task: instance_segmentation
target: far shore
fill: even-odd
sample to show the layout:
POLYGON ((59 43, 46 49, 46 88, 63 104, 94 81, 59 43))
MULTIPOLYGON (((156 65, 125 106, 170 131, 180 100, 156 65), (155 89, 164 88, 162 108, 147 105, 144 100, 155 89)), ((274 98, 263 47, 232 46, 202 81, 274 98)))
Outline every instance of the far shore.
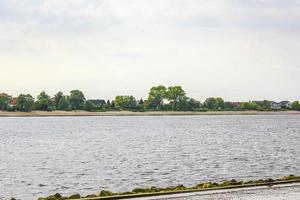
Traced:
POLYGON ((78 110, 78 111, 43 111, 21 112, 12 112, 0 111, 0 117, 48 117, 79 116, 167 116, 200 115, 300 115, 300 111, 209 111, 205 112, 185 111, 152 111, 142 112, 122 111, 118 111, 96 112, 91 112, 78 110))

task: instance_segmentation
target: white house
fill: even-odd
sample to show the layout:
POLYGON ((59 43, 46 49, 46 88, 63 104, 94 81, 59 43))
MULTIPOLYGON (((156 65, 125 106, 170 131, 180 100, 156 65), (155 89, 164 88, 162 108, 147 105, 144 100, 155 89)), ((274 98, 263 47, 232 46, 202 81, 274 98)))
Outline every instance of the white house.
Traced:
POLYGON ((282 107, 281 103, 273 102, 271 102, 270 108, 273 110, 280 110, 282 107))

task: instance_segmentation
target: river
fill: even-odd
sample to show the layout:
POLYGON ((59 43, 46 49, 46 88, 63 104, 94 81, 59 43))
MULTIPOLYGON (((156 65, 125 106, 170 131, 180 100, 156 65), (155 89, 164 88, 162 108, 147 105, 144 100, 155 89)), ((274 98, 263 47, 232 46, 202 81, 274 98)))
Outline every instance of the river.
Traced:
POLYGON ((67 195, 76 193, 85 194, 97 193, 103 189, 115 191, 126 191, 138 187, 158 186, 163 187, 183 184, 188 186, 207 181, 221 181, 225 179, 240 179, 244 180, 270 177, 275 178, 291 174, 300 175, 300 115, 231 115, 229 116, 123 116, 77 117, 18 117, 0 118, 0 199, 13 197, 31 200, 41 196, 46 196, 57 192, 67 195))

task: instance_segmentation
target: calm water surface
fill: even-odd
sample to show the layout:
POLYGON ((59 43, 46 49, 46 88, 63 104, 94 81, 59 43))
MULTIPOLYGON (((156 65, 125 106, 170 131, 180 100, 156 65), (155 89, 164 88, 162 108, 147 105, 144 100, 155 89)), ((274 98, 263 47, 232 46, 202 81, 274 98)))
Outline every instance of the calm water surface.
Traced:
POLYGON ((159 186, 168 186, 181 184, 190 185, 205 181, 221 181, 225 179, 251 179, 265 177, 278 177, 290 174, 300 174, 300 115, 286 116, 172 116, 150 117, 55 117, 11 118, 0 118, 0 199, 5 199, 13 196, 28 200, 58 192, 68 195, 75 193, 87 194, 96 193, 102 189, 107 189, 115 191, 124 191, 131 190, 136 187, 159 186))

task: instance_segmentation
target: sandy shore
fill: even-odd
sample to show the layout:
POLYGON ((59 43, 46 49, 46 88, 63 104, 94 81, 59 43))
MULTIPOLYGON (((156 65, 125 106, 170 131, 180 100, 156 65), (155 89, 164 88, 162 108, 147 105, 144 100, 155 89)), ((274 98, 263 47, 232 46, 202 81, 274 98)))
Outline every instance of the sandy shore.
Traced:
POLYGON ((172 111, 157 111, 141 112, 119 111, 98 112, 76 111, 53 111, 49 112, 43 111, 21 112, 10 112, 0 111, 0 117, 39 117, 46 116, 44 117, 51 116, 165 116, 188 115, 300 115, 300 111, 277 111, 272 112, 252 111, 220 111, 200 112, 194 112, 172 111))

